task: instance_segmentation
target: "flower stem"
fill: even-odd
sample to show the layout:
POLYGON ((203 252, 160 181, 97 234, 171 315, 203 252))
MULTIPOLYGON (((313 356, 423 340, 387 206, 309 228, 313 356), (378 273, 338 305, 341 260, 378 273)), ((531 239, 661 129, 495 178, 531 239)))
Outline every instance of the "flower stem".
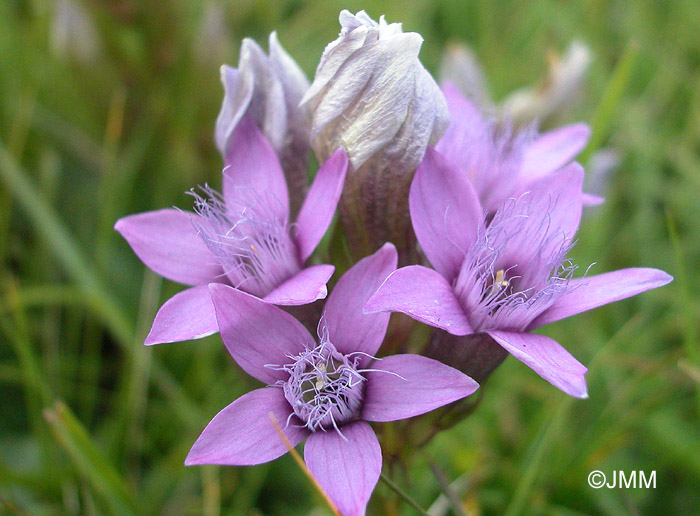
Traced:
POLYGON ((382 472, 380 475, 380 479, 392 490, 409 505, 415 509, 419 514, 425 516, 429 516, 429 513, 424 509, 387 476, 382 472))

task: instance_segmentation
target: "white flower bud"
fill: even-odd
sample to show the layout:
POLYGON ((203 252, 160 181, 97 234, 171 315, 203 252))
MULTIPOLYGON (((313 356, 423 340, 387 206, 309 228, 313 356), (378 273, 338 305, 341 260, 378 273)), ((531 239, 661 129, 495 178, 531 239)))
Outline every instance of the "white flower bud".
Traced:
POLYGON ((346 234, 358 256, 369 254, 386 241, 391 241, 401 249, 411 245, 407 200, 411 179, 428 146, 436 144, 449 123, 447 104, 438 86, 419 61, 418 56, 423 40, 419 33, 403 33, 400 23, 387 24, 382 16, 378 24, 363 11, 353 14, 344 9, 338 17, 342 28, 338 38, 327 46, 318 65, 314 81, 301 102, 312 107, 313 116, 311 136, 312 146, 320 161, 327 159, 336 148, 343 147, 348 153, 351 166, 340 208, 346 234))

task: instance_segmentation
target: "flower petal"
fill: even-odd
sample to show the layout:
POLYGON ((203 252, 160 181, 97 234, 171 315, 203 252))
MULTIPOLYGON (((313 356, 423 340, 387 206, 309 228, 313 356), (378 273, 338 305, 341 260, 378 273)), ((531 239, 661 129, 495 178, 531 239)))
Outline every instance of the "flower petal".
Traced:
MULTIPOLYGON (((532 203, 532 213, 546 213, 548 218, 548 225, 547 230, 550 234, 557 233, 567 236, 568 240, 572 240, 579 227, 582 210, 582 187, 584 171, 581 165, 575 162, 562 169, 552 176, 545 177, 532 183, 529 187, 531 194, 527 201, 532 203)), ((534 221, 538 217, 531 217, 534 221)))
POLYGON ((165 302, 156 315, 151 329, 143 344, 149 345, 181 341, 201 338, 219 332, 214 309, 209 291, 208 285, 201 285, 180 292, 165 302))
POLYGON ((584 193, 582 195, 582 201, 584 206, 595 206, 601 204, 605 201, 604 197, 592 194, 584 193))
MULTIPOLYGON (((325 304, 324 317, 329 333, 329 338, 339 352, 346 354, 358 351, 370 355, 376 354, 385 336, 390 314, 386 313, 363 313, 363 307, 391 272, 397 268, 397 252, 393 244, 387 243, 375 253, 359 261, 340 278, 325 304)), ((361 357, 361 363, 365 364, 370 357, 361 357)))
POLYGON ((369 424, 363 421, 357 421, 341 428, 342 438, 336 430, 321 431, 312 433, 305 444, 304 455, 307 466, 343 516, 364 516, 367 504, 381 473, 382 461, 381 449, 376 436, 369 424))
POLYGON ((520 173, 522 178, 528 182, 551 174, 570 162, 582 151, 588 141, 591 132, 589 127, 585 124, 575 124, 550 131, 539 136, 524 152, 522 165, 520 173))
POLYGON ((241 120, 230 140, 227 158, 223 176, 223 192, 227 210, 237 214, 244 213, 252 207, 269 218, 279 221, 289 221, 289 201, 286 181, 278 159, 273 149, 255 124, 249 117, 245 116, 241 120))
POLYGON ((388 277, 364 307, 364 313, 371 313, 383 311, 401 312, 419 321, 432 326, 443 329, 455 335, 465 335, 473 332, 465 313, 448 282, 437 272, 422 266, 409 266, 397 270, 388 277))
POLYGON ((221 81, 224 87, 225 94, 219 114, 216 121, 215 130, 215 140, 217 147, 223 156, 226 157, 233 132, 247 109, 253 96, 253 88, 246 84, 241 75, 240 71, 227 65, 223 65, 220 70, 221 76, 221 81))
POLYGON ((588 277, 575 279, 570 281, 568 286, 569 290, 555 301, 553 305, 536 318, 530 326, 530 330, 597 307, 633 296, 648 290, 666 285, 674 279, 662 270, 647 268, 629 268, 588 277))
POLYGON ((303 269, 275 289, 262 299, 266 302, 277 305, 283 305, 288 306, 308 304, 316 300, 325 298, 328 292, 326 284, 333 273, 335 268, 331 265, 317 265, 303 269))
POLYGON ((442 138, 436 146, 436 150, 457 166, 461 166, 464 162, 465 152, 474 143, 474 136, 489 133, 489 125, 482 115, 479 108, 471 101, 464 97, 459 90, 453 83, 448 82, 442 85, 442 90, 448 105, 450 116, 450 123, 442 138))
POLYGON ((119 219, 114 227, 127 241, 135 253, 145 265, 165 278, 187 285, 197 285, 210 282, 224 274, 217 260, 198 235, 192 222, 197 215, 172 209, 164 209, 132 215, 119 219))
POLYGON ((362 418, 369 421, 378 422, 394 421, 419 415, 470 395, 478 389, 479 384, 461 371, 429 358, 412 354, 404 354, 386 357, 376 361, 371 365, 372 371, 365 373, 367 383, 362 418))
POLYGON ((517 274, 523 284, 536 286, 551 275, 552 263, 557 265, 564 259, 578 228, 582 211, 582 192, 583 168, 577 163, 572 163, 557 173, 540 179, 532 183, 527 191, 516 199, 505 202, 495 215, 488 229, 498 228, 491 237, 490 246, 496 249, 501 249, 496 267, 506 269, 517 264, 517 274))
POLYGON ((272 414, 292 446, 296 446, 306 438, 309 432, 294 415, 290 418, 292 410, 281 389, 271 387, 254 390, 242 396, 219 412, 207 426, 194 444, 185 461, 186 465, 210 464, 231 465, 255 465, 273 460, 285 454, 289 450, 279 435, 269 414, 272 414))
POLYGON ((306 329, 296 319, 279 308, 256 297, 223 284, 210 284, 209 287, 221 336, 230 354, 242 369, 255 378, 267 384, 273 384, 278 380, 288 378, 288 373, 276 370, 265 365, 282 365, 289 362, 288 355, 296 355, 305 349, 305 345, 314 346, 314 340, 306 329))
POLYGON ((497 331, 487 331, 489 335, 513 356, 530 367, 538 374, 553 385, 569 395, 580 398, 588 398, 585 376, 588 370, 557 342, 546 336, 534 334, 497 331))
POLYGON ((320 168, 308 193, 297 218, 294 233, 302 263, 310 256, 324 235, 333 218, 343 187, 348 165, 348 157, 344 150, 338 149, 333 154, 320 168))
POLYGON ((426 256, 435 269, 450 282, 456 277, 467 250, 473 242, 480 226, 484 219, 483 211, 477 196, 466 174, 455 168, 440 153, 428 148, 424 158, 417 170, 412 183, 409 197, 411 220, 418 240, 426 256))

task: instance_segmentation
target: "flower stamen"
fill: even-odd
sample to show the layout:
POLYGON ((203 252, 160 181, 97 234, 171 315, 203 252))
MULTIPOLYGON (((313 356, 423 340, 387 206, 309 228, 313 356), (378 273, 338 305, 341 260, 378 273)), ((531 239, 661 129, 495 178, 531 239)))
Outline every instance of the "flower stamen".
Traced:
POLYGON ((256 198, 254 194, 243 189, 237 193, 240 197, 251 197, 245 208, 238 211, 227 206, 221 194, 205 185, 201 190, 204 196, 192 191, 191 195, 195 198, 195 211, 200 217, 193 219, 196 230, 206 245, 218 259, 232 285, 256 296, 265 296, 300 270, 296 247, 291 237, 288 221, 270 218, 262 208, 256 209, 258 205, 264 206, 262 200, 256 198))
POLYGON ((364 378, 357 369, 359 358, 350 359, 336 350, 332 343, 322 338, 321 344, 312 349, 307 348, 298 355, 291 357, 293 361, 288 364, 273 368, 289 372, 289 380, 277 382, 281 387, 294 412, 310 431, 326 430, 333 427, 338 431, 338 426, 357 418, 364 398, 364 378))

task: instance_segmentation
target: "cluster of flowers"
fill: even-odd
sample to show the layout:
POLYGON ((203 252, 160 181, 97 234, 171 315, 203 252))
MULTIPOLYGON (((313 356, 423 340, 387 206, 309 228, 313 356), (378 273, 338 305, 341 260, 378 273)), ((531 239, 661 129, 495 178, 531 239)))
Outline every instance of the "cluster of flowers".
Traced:
POLYGON ((421 36, 401 31, 401 26, 343 10, 339 38, 326 47, 311 85, 272 33, 268 55, 252 40, 244 40, 238 69, 222 68, 225 96, 216 127, 215 141, 225 160, 222 194, 206 186, 193 192, 195 214, 168 209, 122 217, 115 226, 146 265, 164 277, 191 286, 166 302, 158 312, 145 344, 194 339, 219 332, 229 353, 242 369, 266 385, 239 398, 216 415, 192 447, 185 464, 253 465, 273 460, 306 439, 304 453, 307 466, 342 514, 362 515, 383 467, 379 442, 369 422, 388 422, 416 416, 469 396, 509 352, 566 394, 586 398, 585 367, 552 338, 530 332, 545 324, 666 284, 672 278, 656 269, 631 269, 574 279, 575 266, 567 260, 585 205, 603 201, 582 191, 584 170, 573 160, 586 143, 590 131, 581 123, 542 134, 531 127, 519 130, 486 117, 450 83, 440 89, 418 60, 421 36), (392 312, 401 312, 436 329, 420 354, 395 354, 378 358, 392 312), (335 266, 310 260, 332 221, 337 208, 355 263, 339 280, 319 310, 335 266), (307 192, 307 156, 312 148, 322 164, 307 192), (490 350, 500 346, 497 360, 483 362, 483 350, 471 358, 458 350, 479 348, 490 350), (281 307, 305 305, 304 324, 281 307))

